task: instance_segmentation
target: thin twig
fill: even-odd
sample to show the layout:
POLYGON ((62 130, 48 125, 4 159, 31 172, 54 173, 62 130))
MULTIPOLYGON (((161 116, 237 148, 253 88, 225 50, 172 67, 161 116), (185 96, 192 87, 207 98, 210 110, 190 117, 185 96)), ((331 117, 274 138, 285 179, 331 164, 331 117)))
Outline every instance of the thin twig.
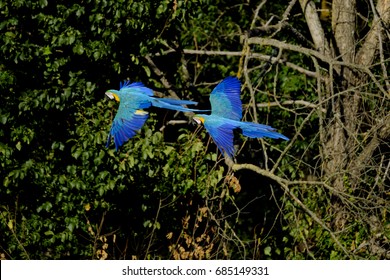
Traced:
MULTIPOLYGON (((281 63, 297 71, 310 77, 321 78, 321 76, 318 77, 316 72, 311 71, 300 66, 290 62, 282 58, 276 61, 276 58, 269 55, 265 55, 263 54, 250 52, 248 55, 248 58, 255 59, 259 59, 263 61, 269 61, 272 63, 281 63)), ((184 49, 183 52, 185 54, 196 55, 219 56, 242 56, 244 52, 240 51, 222 51, 204 50, 200 50, 184 49)), ((154 54, 154 56, 159 56, 168 54, 176 51, 172 48, 161 53, 154 54)), ((250 71, 250 69, 247 70, 250 71)))
MULTIPOLYGON (((8 229, 11 231, 12 235, 15 239, 17 241, 18 245, 22 250, 25 254, 28 260, 30 260, 29 254, 28 253, 23 245, 17 236, 17 235, 12 226, 8 226, 9 223, 8 223, 6 218, 4 216, 2 212, 0 212, 0 213, 5 224, 7 224, 8 229)), ((7 212, 9 215, 9 211, 6 209, 5 209, 7 212)), ((11 219, 11 224, 13 224, 12 220, 11 219)))
POLYGON ((351 69, 359 70, 369 75, 372 80, 381 92, 386 96, 390 97, 390 93, 386 91, 376 78, 368 66, 340 61, 327 56, 315 50, 310 49, 295 45, 286 43, 275 39, 261 38, 257 37, 253 37, 248 39, 248 44, 254 44, 275 46, 275 47, 305 54, 309 56, 313 56, 333 66, 332 68, 336 66, 343 66, 347 67, 351 69))
POLYGON ((236 171, 243 169, 251 170, 263 176, 267 177, 276 181, 291 198, 316 222, 324 229, 329 232, 330 236, 334 241, 350 259, 353 257, 340 242, 336 236, 326 224, 298 198, 292 193, 288 187, 288 180, 282 178, 268 171, 251 164, 234 164, 232 167, 233 170, 236 171))
POLYGON ((304 107, 296 108, 297 109, 304 109, 308 108, 317 109, 321 111, 322 113, 326 113, 326 109, 321 107, 319 104, 315 104, 304 100, 288 100, 279 102, 257 103, 255 107, 262 108, 274 107, 278 106, 283 105, 283 106, 288 105, 301 105, 304 107))
POLYGON ((262 0, 264 1, 260 2, 255 11, 253 17, 251 24, 250 29, 253 29, 255 26, 256 22, 259 12, 264 5, 266 4, 267 0, 262 0))
POLYGON ((151 232, 147 248, 146 250, 144 259, 146 260, 148 256, 149 251, 153 240, 154 234, 156 228, 156 224, 159 217, 160 210, 162 207, 162 200, 160 197, 159 202, 159 203, 155 218, 152 227, 152 232, 151 232))

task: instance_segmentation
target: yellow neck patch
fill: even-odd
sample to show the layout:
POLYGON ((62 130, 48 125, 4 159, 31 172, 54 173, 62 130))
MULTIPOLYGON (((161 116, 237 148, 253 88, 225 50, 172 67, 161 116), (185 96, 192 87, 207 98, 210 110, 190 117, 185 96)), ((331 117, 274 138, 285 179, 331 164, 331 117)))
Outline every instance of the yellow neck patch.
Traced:
POLYGON ((120 100, 120 99, 118 95, 111 91, 106 91, 105 94, 111 99, 115 99, 118 103, 120 100))
POLYGON ((118 95, 117 94, 113 94, 113 96, 117 102, 120 102, 120 99, 118 95))

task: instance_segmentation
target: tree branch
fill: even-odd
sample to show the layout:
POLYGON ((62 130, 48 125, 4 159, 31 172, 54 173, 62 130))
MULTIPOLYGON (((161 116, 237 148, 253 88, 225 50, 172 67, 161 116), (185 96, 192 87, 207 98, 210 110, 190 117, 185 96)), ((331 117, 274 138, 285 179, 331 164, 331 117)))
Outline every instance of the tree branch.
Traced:
POLYGON ((177 99, 180 99, 176 93, 176 92, 171 89, 171 85, 165 77, 163 73, 156 65, 152 59, 150 55, 146 54, 148 55, 145 55, 145 58, 155 74, 159 77, 161 82, 163 85, 167 90, 171 96, 177 99))
POLYGON ((251 164, 232 164, 231 167, 234 171, 237 171, 243 169, 251 170, 258 174, 269 178, 277 182, 282 188, 301 208, 317 223, 325 230, 328 231, 331 237, 334 241, 340 248, 349 258, 353 258, 353 257, 340 242, 338 239, 328 226, 312 211, 297 197, 292 193, 288 187, 289 181, 278 176, 268 171, 251 164))
POLYGON ((378 0, 376 8, 376 13, 378 16, 374 18, 371 29, 368 33, 364 42, 356 54, 355 63, 365 66, 371 65, 374 59, 377 48, 379 41, 379 35, 383 30, 382 26, 382 22, 389 25, 390 17, 390 1, 386 0, 378 0))
POLYGON ((353 182, 357 182, 363 169, 367 166, 367 162, 369 161, 373 154, 380 144, 380 139, 388 139, 390 136, 390 113, 385 118, 381 119, 370 131, 369 135, 373 133, 373 137, 356 159, 349 165, 353 165, 347 169, 352 170, 352 178, 353 182))
POLYGON ((310 0, 299 0, 302 10, 305 16, 306 21, 310 31, 312 38, 317 50, 322 54, 330 58, 333 57, 328 43, 326 40, 325 34, 320 21, 314 2, 310 0))
POLYGON ((259 12, 264 5, 266 4, 267 0, 262 0, 264 1, 260 2, 255 11, 254 14, 251 24, 250 29, 253 29, 255 25, 257 17, 258 17, 259 12))
MULTIPOLYGON (((250 58, 255 58, 259 59, 263 61, 269 61, 272 63, 279 62, 277 63, 282 63, 291 68, 299 72, 308 76, 318 78, 318 74, 315 72, 306 69, 302 67, 287 61, 286 59, 280 59, 278 60, 274 57, 267 55, 256 53, 249 53, 248 56, 250 58)), ((236 51, 219 51, 203 50, 199 50, 185 49, 184 48, 183 53, 188 54, 199 55, 220 56, 218 55, 225 56, 242 56, 242 52, 236 51)), ((175 52, 175 50, 169 50, 164 52, 163 53, 163 54, 167 54, 173 52, 175 52)), ((155 54, 155 56, 159 56, 161 54, 157 53, 159 54, 155 54)))
POLYGON ((336 59, 330 58, 324 55, 317 51, 299 46, 294 45, 283 42, 278 40, 265 38, 253 37, 248 39, 248 44, 254 44, 275 46, 275 47, 289 50, 294 51, 305 54, 309 56, 313 56, 327 63, 331 66, 332 70, 336 65, 348 67, 348 68, 361 71, 369 75, 372 80, 381 92, 386 96, 390 97, 390 93, 386 91, 376 78, 375 76, 369 68, 369 65, 367 66, 355 63, 349 63, 341 61, 337 61, 336 59))
POLYGON ((319 104, 315 104, 304 100, 288 100, 286 101, 278 102, 258 103, 255 105, 259 108, 265 108, 278 106, 283 105, 302 105, 303 107, 296 109, 303 109, 307 108, 320 109, 322 113, 326 113, 326 109, 324 108, 320 108, 320 106, 319 104))

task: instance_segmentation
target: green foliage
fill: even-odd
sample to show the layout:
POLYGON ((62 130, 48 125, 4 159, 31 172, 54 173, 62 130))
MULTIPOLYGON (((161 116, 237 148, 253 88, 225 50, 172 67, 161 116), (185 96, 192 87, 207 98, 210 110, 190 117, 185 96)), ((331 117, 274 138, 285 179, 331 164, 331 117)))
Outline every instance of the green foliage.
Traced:
MULTIPOLYGON (((1 135, 0 147, 2 187, 0 191, 2 247, 7 258, 95 258, 97 231, 96 227, 105 212, 112 218, 106 218, 104 232, 119 230, 117 240, 123 244, 133 235, 141 237, 149 231, 154 219, 157 199, 162 198, 174 202, 183 196, 204 193, 217 186, 221 179, 222 167, 210 172, 207 167, 209 157, 200 156, 203 146, 198 138, 188 143, 187 130, 178 138, 181 145, 175 143, 165 143, 163 133, 154 130, 153 117, 139 135, 125 145, 119 153, 104 147, 112 117, 116 110, 111 102, 104 100, 103 89, 118 83, 121 78, 118 74, 126 75, 131 74, 133 79, 141 79, 152 74, 150 68, 140 62, 144 53, 159 51, 164 41, 174 34, 169 34, 176 28, 175 23, 186 17, 187 8, 195 4, 180 1, 172 14, 171 1, 156 2, 144 1, 87 1, 83 3, 64 1, 51 2, 3 1, 0 3, 2 18, 0 29, 5 36, 1 36, 1 87, 6 106, 0 109, 1 135), (130 232, 120 228, 132 220, 135 221, 130 232)), ((172 205, 166 215, 180 220, 176 209, 172 205)), ((146 254, 140 251, 123 253, 122 257, 127 257, 131 254, 146 254)), ((177 226, 171 229, 181 230, 177 226)), ((142 237, 140 244, 146 241, 142 237)))

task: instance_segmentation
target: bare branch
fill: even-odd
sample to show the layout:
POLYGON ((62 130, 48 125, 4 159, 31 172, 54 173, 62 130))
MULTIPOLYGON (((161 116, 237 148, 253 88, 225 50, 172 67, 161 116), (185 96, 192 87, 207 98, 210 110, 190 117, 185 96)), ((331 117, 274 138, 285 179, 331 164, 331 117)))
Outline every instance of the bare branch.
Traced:
POLYGON ((254 14, 251 24, 250 29, 253 29, 255 25, 259 12, 264 5, 267 1, 268 0, 262 0, 264 1, 260 2, 255 11, 254 14))
MULTIPOLYGON (((297 65, 290 62, 285 59, 281 58, 278 61, 275 57, 258 53, 254 53, 250 52, 248 55, 248 58, 252 58, 259 59, 263 61, 269 61, 272 63, 282 63, 291 68, 297 71, 310 77, 321 78, 317 73, 309 70, 297 65)), ((200 50, 184 49, 182 53, 189 54, 197 55, 220 56, 239 56, 241 57, 243 53, 239 51, 220 51, 204 50, 200 50)), ((171 49, 163 52, 164 55, 176 51, 171 49)), ((153 55, 156 56, 161 56, 160 52, 153 55)))
POLYGON ((382 34, 384 29, 381 20, 381 15, 379 15, 373 2, 373 0, 370 0, 370 4, 373 11, 374 17, 374 22, 379 22, 381 26, 381 30, 378 34, 378 38, 379 52, 380 62, 384 79, 387 89, 387 91, 390 91, 390 83, 387 72, 387 68, 385 64, 384 52, 383 47, 384 42, 383 41, 382 34))
POLYGON ((321 110, 321 112, 326 113, 326 109, 322 108, 321 109, 319 104, 315 104, 304 100, 286 100, 288 101, 276 102, 262 103, 258 103, 255 105, 259 108, 265 108, 278 106, 283 105, 300 105, 304 106, 296 109, 299 109, 312 108, 321 110))
POLYGON ((260 168, 254 165, 250 164, 234 164, 230 167, 235 171, 243 169, 251 170, 261 175, 269 178, 277 182, 282 188, 301 208, 317 223, 325 230, 329 232, 330 235, 333 240, 347 256, 351 258, 353 257, 341 243, 329 227, 312 211, 297 197, 292 193, 288 187, 288 181, 276 175, 269 171, 260 168))
POLYGON ((358 51, 355 59, 355 63, 365 66, 371 65, 374 59, 377 48, 379 41, 379 33, 383 31, 382 22, 388 24, 390 20, 390 1, 386 0, 379 0, 376 7, 377 17, 374 17, 374 20, 372 24, 372 27, 367 36, 364 43, 358 51))
POLYGON ((150 55, 145 55, 145 58, 149 64, 155 74, 159 77, 161 82, 163 85, 168 91, 171 96, 177 99, 180 99, 176 93, 176 92, 171 89, 171 86, 167 79, 165 77, 163 73, 156 65, 152 59, 150 55))
POLYGON ((188 121, 184 120, 171 120, 167 122, 167 125, 177 125, 184 124, 188 124, 188 121))
POLYGON ((300 4, 305 16, 310 32, 317 50, 322 54, 323 54, 330 58, 333 57, 328 43, 326 40, 325 34, 316 10, 315 3, 310 0, 299 0, 300 4))
POLYGON ((288 6, 282 16, 282 21, 284 21, 288 20, 289 16, 294 5, 296 4, 297 0, 291 0, 288 5, 288 6))
POLYGON ((275 39, 264 38, 258 37, 252 37, 248 39, 248 44, 268 45, 277 47, 277 48, 289 50, 305 54, 309 56, 314 56, 325 62, 329 63, 329 64, 333 62, 333 59, 315 50, 310 49, 295 45, 286 43, 275 39))
POLYGON ((300 126, 297 130, 295 134, 281 154, 276 162, 273 167, 271 171, 273 173, 275 172, 283 158, 292 147, 296 140, 300 135, 301 131, 305 125, 310 119, 312 115, 316 110, 312 109, 310 112, 302 122, 300 126))
POLYGON ((369 66, 353 63, 349 63, 335 60, 324 55, 317 51, 299 46, 294 45, 283 42, 273 39, 261 38, 257 37, 253 37, 248 39, 248 44, 270 45, 275 47, 289 50, 299 52, 305 54, 309 56, 313 56, 327 63, 331 66, 330 69, 333 72, 335 65, 344 66, 348 67, 348 68, 361 71, 367 74, 372 80, 378 88, 382 92, 384 96, 390 97, 390 93, 386 91, 376 78, 375 76, 369 68, 370 64, 369 66))
POLYGON ((373 137, 356 159, 351 163, 350 170, 352 170, 352 178, 355 183, 357 179, 359 179, 362 170, 366 167, 367 163, 372 156, 374 152, 378 147, 380 143, 380 139, 388 139, 390 136, 390 113, 385 118, 381 119, 377 124, 377 125, 372 128, 371 131, 374 135, 373 137))

